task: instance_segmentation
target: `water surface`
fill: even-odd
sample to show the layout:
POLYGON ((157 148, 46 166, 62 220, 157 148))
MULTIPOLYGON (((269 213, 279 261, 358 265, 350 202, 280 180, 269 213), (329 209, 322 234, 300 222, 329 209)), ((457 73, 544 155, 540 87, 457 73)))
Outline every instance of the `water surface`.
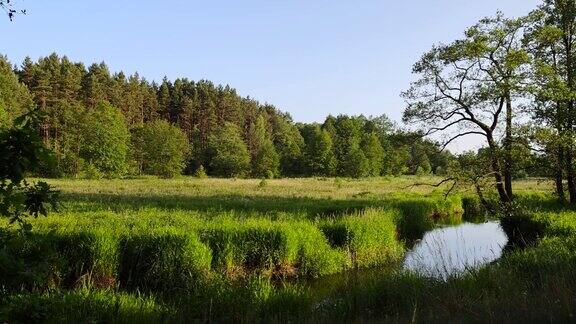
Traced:
POLYGON ((508 239, 499 222, 489 222, 482 224, 475 224, 467 223, 457 226, 439 228, 428 232, 424 236, 406 255, 403 266, 405 269, 436 278, 445 279, 452 275, 457 275, 463 273, 467 270, 477 268, 500 258, 508 239))

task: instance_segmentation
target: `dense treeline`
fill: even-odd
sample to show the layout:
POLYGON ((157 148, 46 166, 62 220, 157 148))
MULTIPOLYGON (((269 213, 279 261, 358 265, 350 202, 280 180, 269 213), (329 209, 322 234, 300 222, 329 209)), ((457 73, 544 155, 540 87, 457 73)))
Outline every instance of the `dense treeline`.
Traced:
POLYGON ((444 173, 452 157, 448 152, 442 152, 436 143, 422 139, 421 134, 405 132, 394 126, 386 116, 376 118, 341 116, 330 116, 321 124, 296 124, 289 115, 268 104, 262 104, 248 97, 241 97, 232 87, 217 85, 205 80, 195 82, 187 79, 163 80, 160 84, 150 82, 136 74, 128 76, 121 72, 112 74, 104 63, 89 66, 52 54, 35 62, 27 57, 20 67, 13 68, 6 58, 0 59, 0 125, 9 125, 12 120, 34 106, 45 114, 39 131, 45 143, 54 151, 57 168, 47 169, 45 175, 98 177, 134 174, 149 174, 170 177, 180 173, 232 177, 329 176, 362 177, 386 175, 444 173))

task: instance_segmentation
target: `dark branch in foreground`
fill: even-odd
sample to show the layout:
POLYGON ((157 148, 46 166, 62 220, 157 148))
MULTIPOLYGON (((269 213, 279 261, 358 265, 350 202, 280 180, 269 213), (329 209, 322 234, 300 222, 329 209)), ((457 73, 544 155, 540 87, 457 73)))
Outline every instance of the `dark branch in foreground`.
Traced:
POLYGON ((13 0, 0 0, 0 8, 5 11, 5 12, 10 20, 12 22, 16 14, 21 14, 26 15, 27 11, 24 9, 19 10, 15 9, 13 0))

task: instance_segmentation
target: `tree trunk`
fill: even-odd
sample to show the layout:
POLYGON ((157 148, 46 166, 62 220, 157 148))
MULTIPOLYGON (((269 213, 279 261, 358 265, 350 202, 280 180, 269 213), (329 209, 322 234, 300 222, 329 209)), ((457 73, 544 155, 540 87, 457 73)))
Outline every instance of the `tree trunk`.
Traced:
POLYGON ((564 154, 564 150, 563 148, 559 148, 557 154, 557 159, 555 167, 555 175, 556 193, 560 202, 562 203, 566 203, 566 198, 564 190, 563 175, 564 174, 563 169, 564 154))
MULTIPOLYGON (((574 146, 572 143, 568 143, 565 154, 565 165, 568 183, 568 188, 571 206, 576 204, 576 186, 575 173, 573 164, 574 156, 574 146)), ((570 32, 564 37, 564 44, 566 52, 566 63, 567 85, 570 90, 574 90, 574 78, 572 48, 572 33, 570 32)), ((565 120, 566 122, 565 129, 568 134, 571 142, 574 129, 573 120, 574 106, 575 102, 572 98, 567 101, 565 120)))
POLYGON ((500 164, 500 159, 499 155, 498 148, 493 138, 492 134, 488 134, 487 139, 488 137, 488 142, 490 151, 491 167, 495 178, 496 184, 496 188, 498 192, 499 196, 501 202, 505 202, 506 203, 511 201, 511 200, 507 193, 504 183, 502 174, 502 170, 500 164))
POLYGON ((510 94, 508 93, 505 98, 506 102, 506 133, 504 143, 504 163, 503 172, 506 192, 509 199, 512 200, 513 198, 512 173, 513 163, 512 151, 513 147, 512 130, 513 126, 512 121, 513 121, 512 104, 510 94))
POLYGON ((573 167, 574 159, 572 146, 567 149, 566 156, 566 170, 568 183, 568 187, 570 203, 571 205, 575 205, 576 203, 576 184, 574 166, 573 167))

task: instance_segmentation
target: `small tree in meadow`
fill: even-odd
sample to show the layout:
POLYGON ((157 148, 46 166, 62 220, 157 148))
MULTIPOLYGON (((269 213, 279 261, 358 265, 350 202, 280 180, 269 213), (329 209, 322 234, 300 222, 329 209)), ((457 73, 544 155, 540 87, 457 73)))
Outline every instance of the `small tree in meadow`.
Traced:
POLYGON ((244 176, 249 172, 250 166, 250 156, 248 149, 241 136, 238 128, 233 123, 226 123, 220 132, 211 136, 209 140, 209 151, 211 156, 210 167, 211 174, 224 177, 240 177, 244 176))
POLYGON ((336 161, 333 150, 333 141, 328 131, 322 129, 318 126, 315 126, 312 130, 310 136, 306 144, 306 150, 304 160, 305 160, 305 164, 309 174, 316 176, 329 176, 334 174, 336 165, 336 161))
POLYGON ((369 176, 371 169, 370 162, 363 151, 357 144, 352 146, 347 154, 347 159, 341 165, 342 170, 346 172, 344 175, 355 178, 360 178, 369 176))
POLYGON ((207 178, 206 170, 205 169, 203 165, 200 165, 195 172, 194 176, 197 178, 202 179, 207 178))
POLYGON ((384 150, 378 137, 376 133, 372 133, 365 136, 362 142, 362 148, 368 164, 368 175, 376 177, 381 175, 383 167, 384 150))
POLYGON ((102 102, 92 109, 88 109, 84 122, 82 124, 82 132, 81 136, 82 140, 80 155, 88 164, 92 165, 101 172, 109 176, 124 174, 128 167, 128 160, 127 158, 129 145, 130 135, 125 123, 125 119, 120 110, 106 102, 102 102))
POLYGON ((280 160, 279 156, 272 142, 270 141, 265 141, 261 146, 253 162, 253 171, 255 177, 264 178, 274 178, 279 174, 280 160))
POLYGON ((190 151, 190 145, 186 136, 179 128, 172 125, 165 121, 160 120, 145 125, 141 128, 134 130, 132 138, 132 155, 138 166, 141 172, 145 174, 156 175, 169 178, 181 174, 185 166, 188 155, 190 151))

